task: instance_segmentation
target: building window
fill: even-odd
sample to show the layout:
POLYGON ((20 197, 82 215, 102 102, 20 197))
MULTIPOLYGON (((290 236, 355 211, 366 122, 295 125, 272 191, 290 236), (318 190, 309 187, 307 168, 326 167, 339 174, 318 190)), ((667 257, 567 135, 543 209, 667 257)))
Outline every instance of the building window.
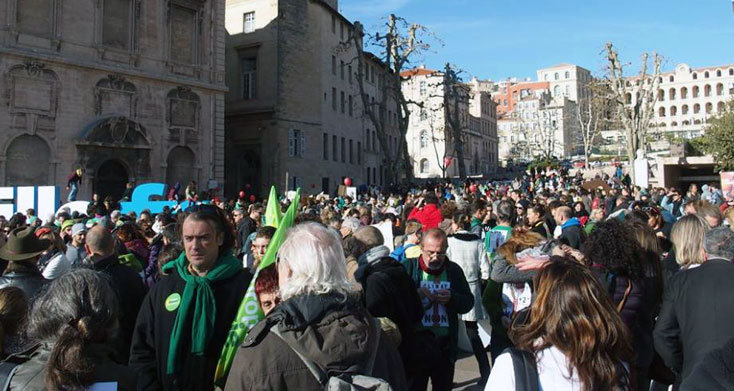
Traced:
POLYGON ((427 85, 426 81, 420 81, 419 86, 419 92, 421 96, 425 96, 425 95, 427 91, 427 85))
POLYGON ((687 98, 687 94, 688 90, 686 87, 682 87, 681 90, 681 99, 685 99, 687 98))
POLYGON ((353 97, 354 96, 350 95, 348 97, 348 112, 350 117, 353 116, 353 97))
POLYGON ((700 106, 697 102, 696 104, 694 104, 693 110, 694 114, 698 114, 700 111, 700 106))
POLYGON ((299 157, 303 158, 305 154, 305 136, 303 131, 298 129, 290 129, 289 134, 289 157, 299 157))
POLYGON ((333 136, 332 137, 332 159, 333 161, 337 161, 338 157, 337 153, 338 153, 337 147, 338 149, 337 142, 337 136, 335 135, 333 136))
POLYGON ((353 153, 353 141, 351 138, 349 141, 349 162, 350 164, 354 164, 353 153))
POLYGON ((704 76, 704 78, 709 78, 709 72, 707 71, 705 71, 704 76))
POLYGON ((246 33, 251 33, 255 31, 255 12, 248 12, 244 14, 243 21, 244 25, 243 26, 243 32, 246 33))
POLYGON ((672 75, 670 76, 669 77, 669 82, 674 82, 674 76, 672 75))
POLYGON ((256 88, 257 57, 247 57, 242 59, 242 93, 241 95, 243 100, 255 99, 256 88))
POLYGON ((716 86, 716 95, 718 96, 722 96, 723 94, 723 85, 722 83, 718 83, 716 86))
MULTIPOLYGON (((102 45, 109 47, 129 51, 132 47, 132 30, 133 22, 132 17, 133 13, 132 9, 133 1, 129 0, 105 0, 103 4, 102 17, 103 15, 102 30, 102 45)), ((20 3, 25 1, 18 1, 20 3)))
POLYGON ((335 34, 336 34, 336 27, 337 21, 335 15, 333 15, 331 16, 332 28, 332 33, 335 34))
POLYGON ((361 143, 359 140, 357 143, 357 164, 360 165, 362 164, 362 152, 361 143))
POLYGON ((348 67, 348 80, 349 84, 352 84, 352 74, 353 72, 352 67, 350 64, 348 67))
POLYGON ((331 70, 333 75, 336 75, 336 56, 332 56, 331 59, 331 70))
POLYGON ((421 174, 425 174, 428 173, 430 166, 429 168, 429 163, 428 159, 425 159, 425 158, 420 161, 420 167, 419 169, 421 174))
POLYGON ((344 80, 345 66, 345 65, 344 61, 340 61, 340 76, 341 80, 344 80))
POLYGON ((709 97, 711 94, 711 86, 707 84, 707 85, 704 86, 704 95, 705 97, 709 97))
POLYGON ((671 106, 670 109, 670 116, 676 116, 677 114, 677 107, 675 106, 671 106))
POLYGON ((694 86, 692 92, 692 97, 694 98, 698 98, 699 94, 699 88, 698 86, 694 86))
POLYGON ((340 25, 340 37, 342 41, 344 40, 345 32, 345 26, 343 22, 340 25))
POLYGON ((55 23, 55 1, 43 0, 18 0, 16 3, 16 25, 19 32, 26 34, 47 38, 51 38, 53 33, 53 27, 55 23))
POLYGON ((687 115, 689 110, 688 105, 684 105, 681 107, 682 115, 687 115))
POLYGON ((377 151, 376 134, 376 132, 374 131, 372 131, 372 149, 373 151, 377 151))
POLYGON ((554 75, 554 80, 559 80, 559 74, 557 71, 554 75))
POLYGON ((670 90, 669 88, 669 93, 668 93, 670 101, 671 100, 675 100, 676 98, 676 92, 675 88, 671 88, 670 90))
POLYGON ((345 137, 341 137, 341 162, 344 163, 346 162, 346 141, 345 137))
POLYGON ((345 112, 346 101, 345 100, 345 95, 344 91, 341 91, 340 94, 340 101, 341 113, 344 114, 345 112))
POLYGON ((427 148, 429 143, 429 139, 427 131, 423 130, 420 134, 420 148, 423 149, 427 148))
POLYGON ((323 146, 322 144, 323 152, 323 160, 328 160, 328 139, 329 137, 327 133, 323 133, 323 146))
POLYGON ((705 105, 705 110, 706 114, 711 114, 713 106, 711 102, 707 102, 705 105))
POLYGON ((697 73, 694 72, 692 75, 693 80, 697 80, 697 73))
POLYGON ((332 88, 332 109, 336 111, 337 109, 337 93, 336 88, 332 88))
POLYGON ((569 79, 570 77, 570 72, 568 71, 566 71, 564 75, 565 77, 565 79, 569 79))
POLYGON ((174 4, 170 7, 170 58, 175 62, 185 64, 196 64, 199 30, 197 20, 198 10, 174 4))

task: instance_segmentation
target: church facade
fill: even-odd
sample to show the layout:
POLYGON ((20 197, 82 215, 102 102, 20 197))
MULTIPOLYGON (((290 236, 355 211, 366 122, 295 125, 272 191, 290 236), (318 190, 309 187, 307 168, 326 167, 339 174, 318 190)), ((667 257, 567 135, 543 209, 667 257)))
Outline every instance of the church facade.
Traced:
POLYGON ((179 181, 184 188, 189 181, 197 181, 199 189, 219 187, 224 181, 224 0, 0 0, 0 15, 5 15, 0 25, 0 186, 60 185, 64 199, 67 176, 79 167, 85 171, 78 199, 90 199, 93 193, 120 198, 126 183, 164 182, 171 186, 179 181))

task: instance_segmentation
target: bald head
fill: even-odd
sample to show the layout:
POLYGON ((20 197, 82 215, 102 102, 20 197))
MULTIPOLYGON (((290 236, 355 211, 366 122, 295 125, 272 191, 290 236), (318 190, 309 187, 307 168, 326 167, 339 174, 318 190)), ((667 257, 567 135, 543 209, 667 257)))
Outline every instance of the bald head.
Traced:
POLYGON ((85 246, 89 255, 91 256, 106 257, 112 255, 115 249, 115 245, 112 233, 108 230, 99 225, 97 225, 87 232, 85 246))
POLYGON ((384 240, 383 236, 380 231, 376 228, 372 226, 367 226, 359 228, 355 231, 353 235, 355 239, 360 241, 365 245, 365 249, 368 250, 375 247, 380 246, 384 244, 384 240))

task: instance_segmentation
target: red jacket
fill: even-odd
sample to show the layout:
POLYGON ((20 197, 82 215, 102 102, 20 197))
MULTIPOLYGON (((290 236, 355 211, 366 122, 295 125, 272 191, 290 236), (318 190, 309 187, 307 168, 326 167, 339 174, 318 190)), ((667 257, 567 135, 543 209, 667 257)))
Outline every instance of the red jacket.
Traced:
POLYGON ((439 209, 436 204, 428 204, 421 208, 414 208, 409 215, 407 219, 414 219, 418 221, 422 224, 424 230, 435 228, 437 228, 443 219, 439 209))

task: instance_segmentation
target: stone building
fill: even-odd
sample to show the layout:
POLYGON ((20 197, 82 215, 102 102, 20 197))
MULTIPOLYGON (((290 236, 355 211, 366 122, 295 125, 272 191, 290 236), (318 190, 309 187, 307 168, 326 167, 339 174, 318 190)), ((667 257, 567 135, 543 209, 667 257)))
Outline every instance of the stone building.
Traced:
MULTIPOLYGON (((351 178, 353 185, 386 185, 387 172, 383 162, 383 151, 370 120, 363 115, 363 104, 359 89, 359 79, 363 81, 365 100, 371 103, 380 102, 386 69, 378 59, 366 52, 363 61, 365 65, 360 75, 354 38, 356 27, 339 13, 337 0, 227 0, 226 8, 227 52, 226 141, 227 194, 251 187, 259 194, 265 194, 272 184, 280 190, 302 187, 304 191, 333 193, 346 177, 351 178)), ((397 146, 398 134, 394 100, 388 100, 384 112, 388 119, 388 147, 397 146)))
POLYGON ((67 176, 78 166, 86 171, 78 198, 89 199, 92 192, 120 197, 126 182, 182 182, 182 189, 191 179, 199 182, 199 189, 218 186, 224 178, 224 0, 176 0, 154 1, 131 0, 0 0, 3 20, 0 32, 0 185, 65 185, 67 176))
MULTIPOLYGON (((725 65, 700 68, 692 68, 685 63, 677 65, 673 71, 662 73, 654 107, 654 112, 650 131, 657 139, 651 145, 653 151, 667 152, 670 147, 669 140, 676 138, 688 139, 703 135, 705 127, 711 117, 725 110, 727 102, 734 97, 734 65, 725 65)), ((609 143, 607 150, 623 152, 626 138, 623 130, 613 129, 602 133, 603 138, 609 143)), ((626 81, 629 92, 625 97, 625 104, 632 105, 636 103, 639 94, 635 93, 635 84, 639 83, 639 77, 628 77, 626 81)), ((644 82, 650 84, 649 80, 644 82)))
MULTIPOLYGON (((418 68, 402 73, 407 79, 402 86, 403 92, 407 99, 423 104, 422 108, 411 112, 410 123, 406 137, 408 148, 414 167, 415 178, 430 178, 451 177, 459 175, 457 156, 454 146, 453 135, 446 114, 443 97, 447 93, 442 72, 423 68, 418 68)), ((496 103, 477 80, 461 85, 467 95, 459 101, 459 117, 462 130, 462 142, 466 174, 470 176, 486 175, 496 172, 498 164, 498 151, 496 103)))

